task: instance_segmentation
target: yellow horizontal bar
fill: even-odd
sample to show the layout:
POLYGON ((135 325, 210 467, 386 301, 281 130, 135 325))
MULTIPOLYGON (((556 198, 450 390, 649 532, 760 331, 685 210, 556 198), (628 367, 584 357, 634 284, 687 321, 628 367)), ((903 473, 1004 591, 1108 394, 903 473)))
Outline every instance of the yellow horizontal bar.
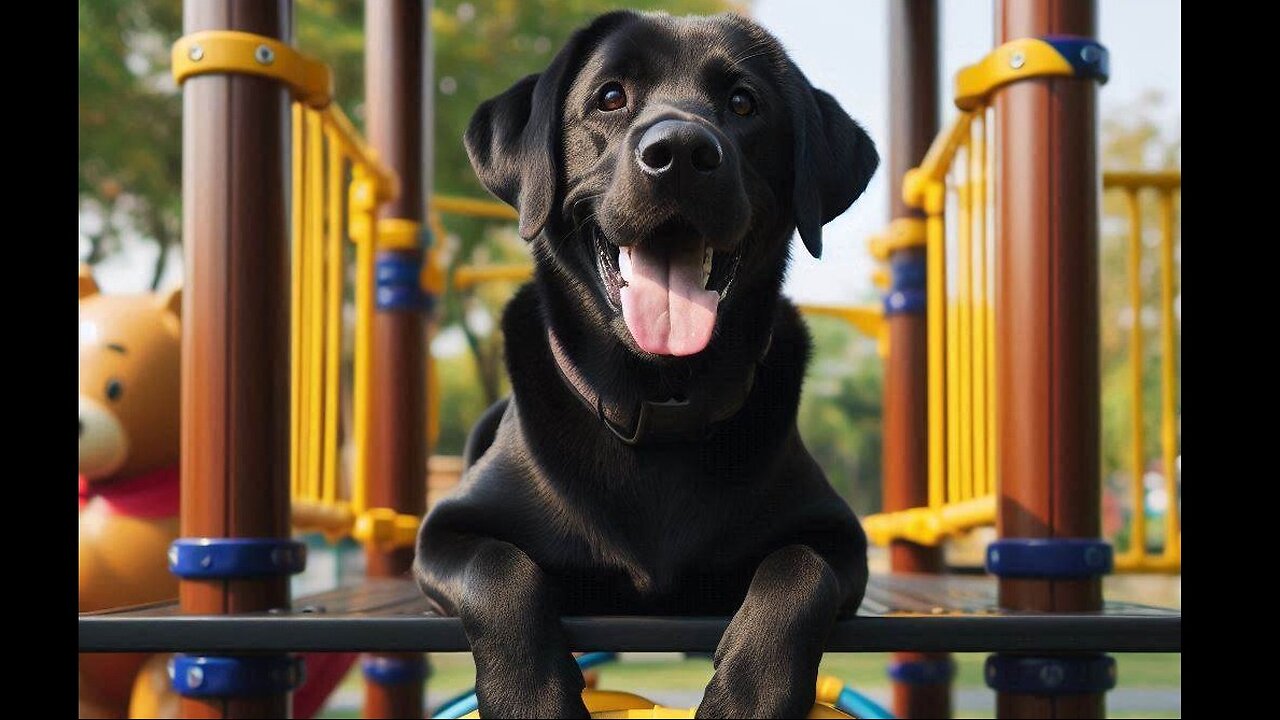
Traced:
POLYGON ((1136 188, 1180 189, 1181 174, 1180 170, 1156 171, 1104 171, 1103 176, 1103 187, 1107 189, 1116 188, 1136 188))
POLYGON ((351 529, 355 521, 355 517, 350 506, 345 502, 328 503, 319 501, 294 498, 291 503, 291 522, 295 529, 310 531, 320 530, 329 533, 345 533, 351 529))
POLYGON ((885 332, 885 325, 883 309, 882 305, 860 306, 851 306, 816 304, 799 304, 798 308, 806 315, 831 317, 843 320, 852 325, 865 335, 879 339, 885 332))
POLYGON ((377 244, 379 250, 417 250, 422 247, 421 238, 421 223, 403 218, 383 218, 378 220, 377 227, 377 244))
POLYGON ((371 178, 376 194, 370 201, 375 205, 396 199, 399 192, 399 181, 396 173, 380 161, 375 150, 367 144, 351 122, 337 104, 331 104, 322 111, 323 122, 335 132, 334 139, 338 140, 345 154, 355 163, 364 167, 367 177, 371 178))
POLYGON ((926 223, 924 219, 903 217, 894 219, 890 224, 885 233, 872 236, 869 241, 869 251, 876 260, 885 261, 893 251, 925 246, 926 240, 926 223))
POLYGON ((476 285, 489 282, 506 281, 522 282, 528 280, 532 273, 532 267, 526 264, 512 264, 513 265, 460 266, 453 272, 452 285, 455 289, 462 290, 468 289, 476 285))
POLYGON ((325 64, 299 52, 285 43, 270 37, 244 32, 225 30, 211 30, 198 32, 179 38, 171 48, 171 71, 176 83, 180 85, 189 77, 205 74, 246 74, 267 77, 281 81, 289 87, 295 99, 313 108, 323 108, 331 103, 333 92, 332 72, 325 64))
POLYGON ((372 508, 361 514, 355 521, 352 532, 352 537, 363 544, 384 551, 414 546, 421 519, 418 515, 400 514, 389 508, 372 508))
POLYGON ((994 494, 934 508, 912 508, 907 510, 869 515, 861 522, 869 540, 878 545, 886 545, 895 540, 906 540, 925 545, 936 546, 946 537, 974 528, 994 524, 996 516, 996 499, 994 494))
POLYGON ((519 216, 517 211, 504 203, 480 199, 452 196, 434 195, 429 202, 432 209, 441 213, 474 217, 508 220, 518 220, 519 216))
POLYGON ((1073 67, 1050 43, 1034 38, 1023 38, 1007 42, 996 48, 980 61, 972 65, 961 68, 955 76, 954 101, 958 108, 968 111, 984 104, 995 89, 1016 81, 1031 78, 1061 76, 1071 77, 1076 73, 1073 67))
MULTIPOLYGON (((941 213, 942 207, 932 210, 926 207, 930 199, 928 191, 931 185, 944 182, 955 154, 962 143, 969 135, 973 115, 969 113, 960 113, 934 140, 920 165, 910 170, 905 174, 902 187, 903 199, 908 206, 934 213, 941 213)), ((944 197, 940 193, 936 199, 940 200, 944 197)))

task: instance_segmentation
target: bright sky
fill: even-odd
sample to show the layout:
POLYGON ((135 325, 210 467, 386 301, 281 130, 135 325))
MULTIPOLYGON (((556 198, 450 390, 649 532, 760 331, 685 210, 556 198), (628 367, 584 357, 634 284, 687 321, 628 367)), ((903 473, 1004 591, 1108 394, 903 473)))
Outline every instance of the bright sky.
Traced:
MULTIPOLYGON (((888 119, 887 26, 889 0, 755 0, 754 17, 778 36, 813 84, 832 93, 882 148, 887 153, 888 119)), ((1180 136, 1181 82, 1181 0, 1100 0, 1099 38, 1110 49, 1112 76, 1101 92, 1101 117, 1107 117, 1151 89, 1161 90, 1166 98, 1160 122, 1165 136, 1180 136)), ((870 298, 872 262, 866 250, 866 238, 887 223, 889 189, 885 172, 879 172, 852 208, 825 228, 823 259, 813 260, 796 238, 787 291, 794 299, 812 302, 859 302, 870 298)), ((942 0, 942 83, 944 123, 955 111, 946 99, 952 76, 959 67, 974 62, 990 50, 993 40, 993 0, 942 0)), ((125 240, 126 252, 98 266, 99 284, 108 292, 133 292, 145 289, 156 252, 151 244, 125 240)), ((167 285, 181 281, 180 253, 174 253, 162 284, 167 285)))
MULTIPOLYGON (((834 95, 851 116, 861 123, 885 155, 889 130, 887 52, 888 0, 756 0, 752 15, 778 37, 812 83, 834 95)), ((1172 138, 1180 135, 1181 83, 1181 0, 1099 0, 1099 39, 1110 51, 1112 76, 1100 93, 1100 117, 1107 117, 1152 88, 1163 92, 1162 133, 1172 138)), ((811 258, 796 237, 786 291, 794 299, 811 302, 851 302, 868 300, 873 262, 866 250, 866 238, 888 223, 888 174, 879 171, 860 200, 824 229, 824 253, 821 261, 811 258)), ((956 70, 981 58, 993 47, 994 0, 941 0, 941 71, 943 123, 954 115, 948 92, 956 70)))

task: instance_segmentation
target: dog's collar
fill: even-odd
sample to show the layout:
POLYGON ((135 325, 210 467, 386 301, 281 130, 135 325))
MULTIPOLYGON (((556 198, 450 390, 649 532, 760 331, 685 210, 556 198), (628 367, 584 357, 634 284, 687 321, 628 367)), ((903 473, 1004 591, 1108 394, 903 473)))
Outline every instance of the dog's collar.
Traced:
POLYGON ((735 415, 746 402, 754 386, 756 366, 770 351, 772 340, 771 332, 758 359, 746 365, 745 377, 739 383, 730 378, 717 384, 693 383, 688 397, 675 397, 660 401, 642 400, 637 407, 625 407, 618 403, 609 401, 596 391, 573 362, 554 330, 549 328, 547 334, 553 359, 563 381, 572 392, 618 439, 628 445, 703 440, 714 430, 715 425, 735 415))

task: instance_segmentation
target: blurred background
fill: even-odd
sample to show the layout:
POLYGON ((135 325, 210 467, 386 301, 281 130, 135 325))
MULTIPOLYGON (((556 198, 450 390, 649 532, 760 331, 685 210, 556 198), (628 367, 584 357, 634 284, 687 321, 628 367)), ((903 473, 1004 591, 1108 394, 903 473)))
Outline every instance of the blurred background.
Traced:
MULTIPOLYGON (((169 46, 181 33, 181 3, 176 0, 79 0, 79 261, 90 264, 104 293, 124 293, 166 288, 181 283, 181 96, 169 73, 169 46)), ((598 13, 619 7, 699 14, 729 10, 749 14, 779 37, 814 85, 830 91, 886 152, 888 129, 887 0, 754 0, 646 0, 624 3, 601 0, 436 0, 431 15, 434 74, 434 192, 486 198, 467 161, 460 137, 474 108, 524 75, 542 69, 574 28, 598 13)), ((1181 168, 1181 3, 1168 0, 1099 0, 1099 39, 1110 49, 1112 76, 1100 92, 1099 164, 1105 169, 1181 168)), ((1127 332, 1136 322, 1156 333, 1158 282, 1144 282, 1150 306, 1135 318, 1123 282, 1127 255, 1121 196, 1105 196, 1101 241, 1104 531, 1120 553, 1136 539, 1126 536, 1132 403, 1144 403, 1149 463, 1144 477, 1151 551, 1160 551, 1160 515, 1170 502, 1163 477, 1181 469, 1160 466, 1158 343, 1149 343, 1147 384, 1138 398, 1128 389, 1127 332)), ((880 510, 882 365, 874 342, 839 320, 810 318, 816 348, 799 415, 801 435, 834 484, 860 515, 880 510)), ((444 296, 431 345, 440 381, 439 435, 433 454, 458 455, 470 425, 485 407, 508 391, 497 319, 513 287, 499 283, 444 296)), ((797 302, 877 303, 866 239, 887 223, 889 183, 881 171, 858 202, 826 229, 826 252, 819 262, 796 247, 786 291, 797 302)), ((363 4, 355 0, 296 0, 296 45, 334 68, 338 101, 359 127, 363 119, 363 4)), ((1180 711, 1180 655, 1124 658, 1120 687, 1108 701, 1115 717, 1177 716, 1180 711)), ((955 70, 982 57, 992 46, 992 0, 942 0, 940 88, 943 124, 956 112, 948 99, 955 70)), ((437 242, 447 265, 527 262, 527 248, 507 221, 449 217, 437 242)), ((651 658, 602 671, 606 685, 621 672, 617 684, 674 704, 693 704, 710 668, 704 660, 659 661, 651 658)), ((990 693, 981 687, 979 656, 960 656, 958 716, 990 715, 990 693)), ((830 670, 873 691, 887 684, 882 656, 829 656, 830 670)), ((437 699, 469 683, 470 662, 466 657, 432 656, 438 672, 429 692, 437 699)), ((322 587, 348 572, 358 574, 359 552, 317 559, 300 583, 322 587)), ((1122 587, 1125 578, 1108 578, 1134 599, 1180 607, 1180 579, 1122 587)), ((354 716, 358 695, 346 707, 341 691, 328 711, 332 717, 354 716)), ((1158 228, 1157 207, 1146 203, 1145 227, 1158 228)), ((1175 308, 1180 328, 1180 263, 1175 308)))

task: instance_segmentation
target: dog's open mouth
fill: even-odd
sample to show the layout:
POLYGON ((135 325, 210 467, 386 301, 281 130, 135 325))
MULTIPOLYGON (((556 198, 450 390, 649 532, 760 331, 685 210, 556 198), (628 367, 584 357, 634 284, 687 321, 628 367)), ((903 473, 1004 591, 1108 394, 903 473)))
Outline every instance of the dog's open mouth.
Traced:
POLYGON ((713 333, 719 303, 726 297, 733 282, 741 257, 741 247, 733 252, 714 251, 687 221, 677 217, 662 224, 644 241, 622 248, 609 241, 597 225, 593 230, 598 267, 610 305, 621 312, 632 337, 644 352, 661 355, 684 356, 698 353, 707 346, 713 333))

